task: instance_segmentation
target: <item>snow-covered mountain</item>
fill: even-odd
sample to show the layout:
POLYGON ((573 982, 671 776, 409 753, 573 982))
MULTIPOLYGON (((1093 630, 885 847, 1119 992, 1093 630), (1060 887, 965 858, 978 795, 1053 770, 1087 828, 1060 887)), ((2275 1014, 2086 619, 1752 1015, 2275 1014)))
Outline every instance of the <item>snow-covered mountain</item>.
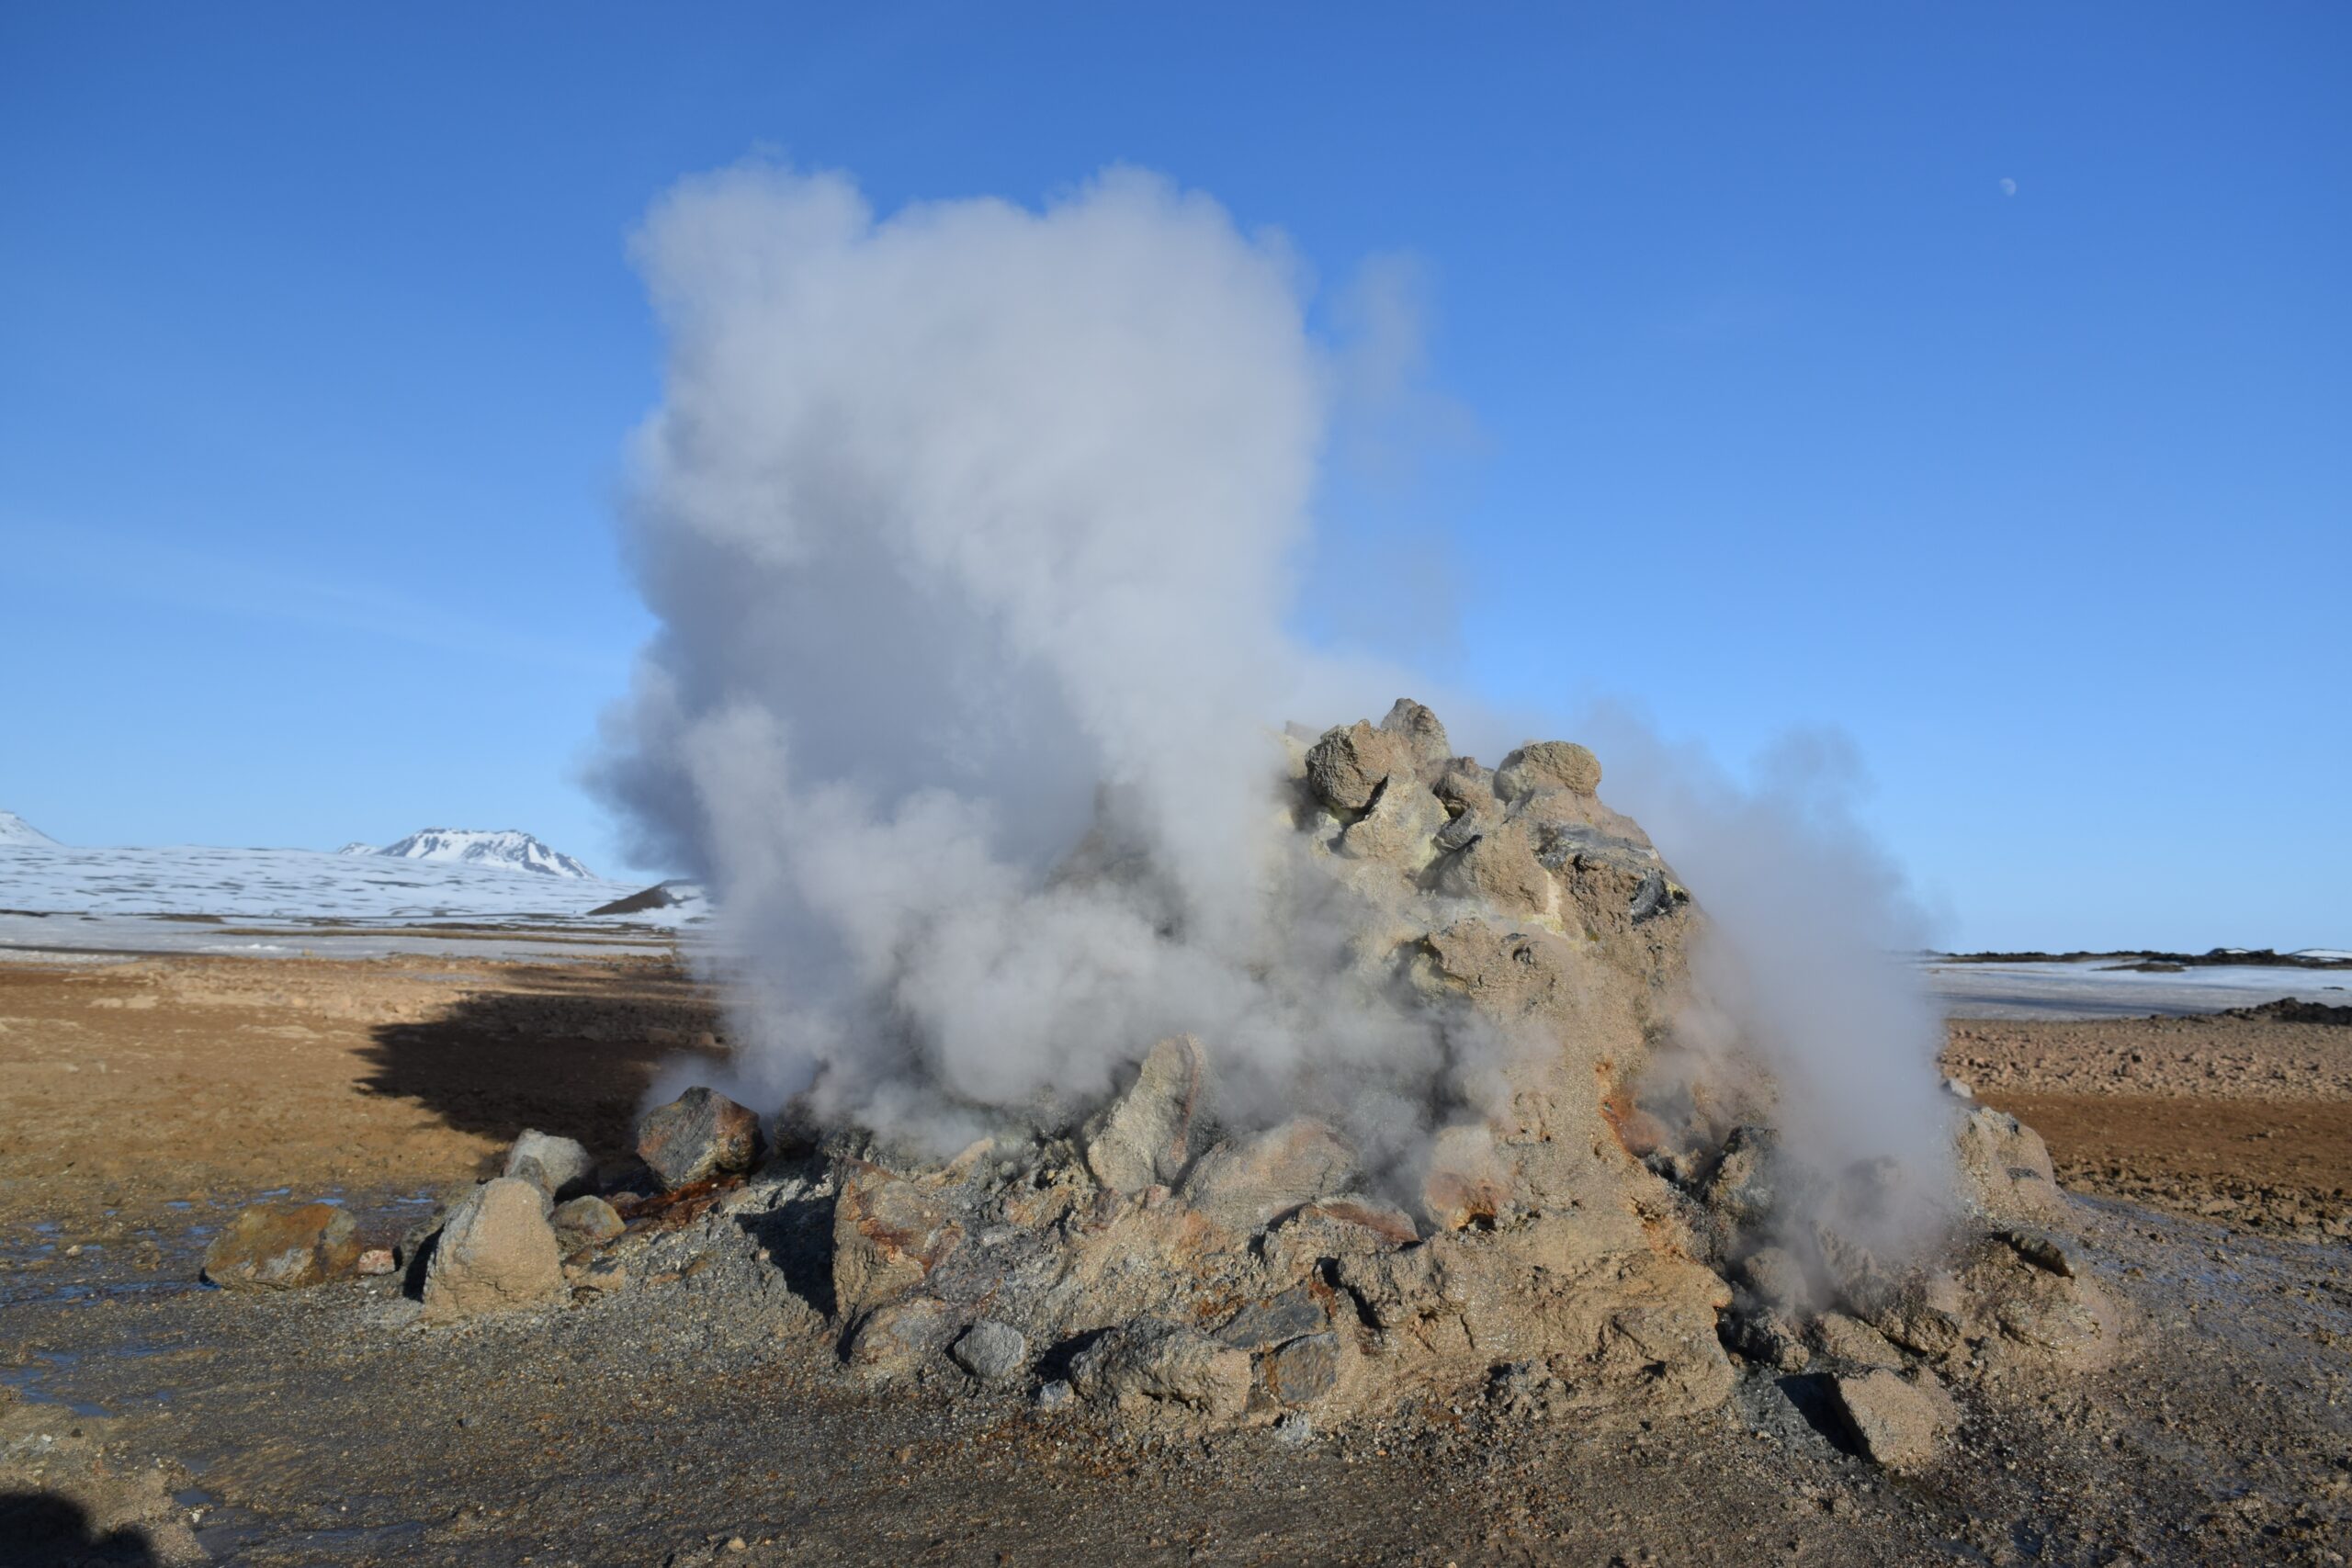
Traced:
POLYGON ((31 826, 13 811, 0 810, 0 847, 33 847, 51 848, 57 847, 56 841, 31 826))
POLYGON ((360 845, 347 845, 340 853, 352 854, 368 852, 397 859, 457 863, 524 872, 570 879, 595 880, 594 874, 581 862, 548 847, 530 834, 516 830, 483 830, 435 828, 423 829, 372 852, 360 845))

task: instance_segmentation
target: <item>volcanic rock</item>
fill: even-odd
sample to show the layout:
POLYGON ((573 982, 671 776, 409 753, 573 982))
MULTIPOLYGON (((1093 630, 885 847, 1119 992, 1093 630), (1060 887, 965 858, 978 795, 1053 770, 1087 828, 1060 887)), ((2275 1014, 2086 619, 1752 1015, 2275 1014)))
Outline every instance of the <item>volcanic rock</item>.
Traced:
POLYGON ((1378 726, 1381 731, 1403 739, 1414 759, 1425 766, 1447 761, 1451 750, 1446 731, 1433 711, 1410 698, 1398 697, 1378 726))
POLYGON ((260 1203, 241 1210, 208 1245, 203 1259, 203 1279, 231 1291, 266 1291, 305 1288, 353 1273, 361 1255, 355 1220, 337 1205, 320 1203, 260 1203))
POLYGON ((1325 1331, 1292 1339, 1264 1358, 1262 1364, 1263 1382, 1269 1395, 1280 1404, 1292 1406, 1305 1405, 1328 1397, 1339 1386, 1344 1353, 1340 1335, 1325 1331))
POLYGON ((1195 1118, 1206 1086, 1205 1058, 1199 1040, 1185 1034, 1159 1041, 1146 1054, 1135 1081, 1089 1128, 1084 1136, 1084 1160, 1096 1180, 1110 1190, 1132 1195, 1154 1185, 1173 1185, 1191 1159, 1195 1118))
POLYGON ((1555 900, 1552 880, 1536 857, 1529 830, 1524 824, 1508 821, 1489 829, 1482 821, 1475 836, 1441 863, 1437 878, 1438 889, 1456 897, 1476 900, 1510 916, 1540 916, 1551 913, 1555 900))
POLYGON ((544 1196, 537 1186, 521 1179, 501 1178, 484 1184, 449 1215, 429 1256, 422 1297, 428 1316, 451 1318, 547 1305, 567 1297, 557 1239, 543 1212, 544 1196))
POLYGON ((950 1356, 970 1374, 984 1381, 1000 1382, 1015 1376, 1026 1366, 1028 1347, 1025 1337, 1011 1325, 985 1319, 966 1330, 950 1348, 950 1356))
POLYGON ((1322 1332, 1329 1326, 1329 1314, 1320 1300, 1303 1286, 1244 1308, 1214 1335, 1223 1343, 1256 1352, 1301 1337, 1322 1332))
POLYGON ((1898 1368, 1904 1364, 1903 1354, 1876 1329, 1843 1313, 1826 1312, 1815 1318, 1812 1330, 1814 1341, 1824 1357, 1869 1368, 1898 1368))
POLYGON ((1507 755, 1497 771, 1494 784, 1497 795, 1505 801, 1514 801, 1542 790, 1559 789, 1585 796, 1596 794, 1601 778, 1601 767, 1592 751, 1578 744, 1556 741, 1531 742, 1507 755))
POLYGON ((592 1195, 571 1199, 557 1206, 550 1220, 560 1248, 569 1253, 607 1242, 621 1235, 626 1226, 616 1210, 604 1199, 592 1195))
POLYGON ((1930 1378, 1914 1382, 1883 1369, 1837 1377, 1832 1385, 1837 1404, 1866 1457, 1881 1466, 1900 1472, 1915 1472, 1928 1468, 1935 1461, 1947 1433, 1958 1424, 1958 1415, 1948 1393, 1930 1378))
POLYGON ((557 1202, 592 1190, 595 1165, 584 1145, 570 1139, 527 1129, 514 1142, 502 1175, 530 1181, 551 1200, 557 1202))
POLYGON ((929 1296, 914 1296, 876 1308, 859 1321, 844 1358, 853 1369, 876 1382, 909 1375, 946 1347, 956 1327, 956 1314, 946 1303, 929 1296))
POLYGON ((1081 1397, 1131 1413, 1148 1413, 1154 1406, 1174 1405, 1219 1421, 1239 1416, 1247 1404, 1253 1378, 1250 1353, 1221 1343, 1200 1331, 1163 1319, 1144 1318, 1112 1328, 1073 1359, 1071 1382, 1081 1397))
POLYGON ((965 1233, 949 1210, 912 1183, 879 1167, 861 1162, 847 1168, 835 1203, 833 1225, 833 1290, 838 1309, 846 1314, 894 1299, 913 1287, 957 1247, 965 1233))
POLYGON ((1362 721, 1349 728, 1330 729, 1309 749, 1306 760, 1306 781, 1316 798, 1337 812, 1351 815, 1366 810, 1382 783, 1393 776, 1411 778, 1422 758, 1419 743, 1413 734, 1374 727, 1362 721))
POLYGON ((756 1113, 707 1087, 695 1087, 671 1102, 648 1111, 638 1125, 637 1152, 665 1189, 673 1190, 693 1182, 747 1172, 757 1165, 763 1147, 756 1113))
POLYGON ((1341 832, 1336 845, 1337 852, 1347 858, 1385 862, 1416 873, 1437 854, 1435 840, 1449 822, 1440 799, 1408 777, 1393 776, 1379 786, 1367 810, 1341 832))
POLYGON ((1355 1169, 1355 1156, 1345 1141, 1321 1122, 1300 1118, 1233 1144, 1223 1144, 1203 1155, 1182 1184, 1179 1195, 1195 1210, 1231 1230, 1245 1234, 1258 1231, 1275 1216, 1343 1190, 1355 1169))

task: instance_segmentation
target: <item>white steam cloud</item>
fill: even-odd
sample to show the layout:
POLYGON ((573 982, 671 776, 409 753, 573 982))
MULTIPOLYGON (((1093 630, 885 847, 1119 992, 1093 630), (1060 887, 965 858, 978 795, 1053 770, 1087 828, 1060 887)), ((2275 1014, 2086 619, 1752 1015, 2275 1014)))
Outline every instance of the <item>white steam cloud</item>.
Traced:
MULTIPOLYGON (((1350 1130, 1373 1165, 1406 1160, 1419 1129, 1487 1102, 1501 1043, 1468 1016, 1396 1006, 1348 948, 1361 924, 1329 881, 1289 874, 1272 787, 1282 762, 1268 731, 1292 715, 1328 723, 1381 711, 1405 682, 1311 656, 1284 634, 1337 386, 1353 357, 1309 333, 1298 270, 1277 239, 1245 235, 1216 203, 1138 171, 1114 171, 1038 211, 987 199, 914 205, 880 219, 846 179, 760 165, 686 182, 654 209, 638 250, 671 345, 665 403, 641 434, 631 536, 644 592, 662 625, 611 725, 600 778, 659 856, 711 880, 746 994, 734 1082, 766 1110, 804 1090, 824 1110, 938 1145, 985 1128, 998 1108, 1090 1102, 1156 1037, 1190 1029, 1210 1043, 1229 1117, 1314 1111, 1350 1130), (1148 868, 1127 877, 1069 875, 1072 861, 1148 868)), ((1743 956, 1724 971, 1741 1022, 1813 1079, 1825 1112, 1860 1126, 1935 1086, 1917 1018, 1858 972, 1883 964, 1883 879, 1847 825, 1707 785, 1621 735, 1609 767, 1743 956)))

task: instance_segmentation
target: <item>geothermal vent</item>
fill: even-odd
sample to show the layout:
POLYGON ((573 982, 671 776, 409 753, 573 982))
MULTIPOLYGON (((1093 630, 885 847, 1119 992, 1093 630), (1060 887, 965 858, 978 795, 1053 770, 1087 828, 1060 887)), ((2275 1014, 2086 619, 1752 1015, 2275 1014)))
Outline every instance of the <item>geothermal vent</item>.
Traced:
MULTIPOLYGON (((1581 745, 1535 742, 1489 766, 1454 754, 1435 715, 1401 699, 1382 721, 1286 737, 1287 774, 1269 773, 1282 828, 1260 893, 1284 932, 1259 941, 1262 964, 1314 964, 1312 979, 1258 978, 1292 1008, 1331 1007, 1379 1048, 1301 1056, 1270 1077, 1262 1049, 1203 1031, 1122 1045, 1131 1065, 1091 1100, 1045 1090, 993 1106, 930 1083, 920 1047, 894 1055, 898 1090, 830 1091, 831 1067, 785 1111, 761 1199, 812 1215, 802 1273, 830 1281, 830 1321, 846 1362, 876 1380, 968 1378, 1155 1422, 1266 1423, 1295 1411, 1327 1422, 1469 1386, 1548 1414, 1687 1411, 1725 1401, 1742 1363, 1882 1377, 1930 1424, 1949 1415, 1945 1386, 2024 1359, 2096 1359, 2115 1343, 2117 1307, 2075 1271, 2047 1155, 2034 1133, 1948 1088, 1941 1145, 1906 1159, 1839 1160, 1776 1083, 1694 976, 1689 954, 1706 934, 1706 888, 1686 888, 1639 826, 1602 803, 1600 763, 1581 745), (954 1153, 938 1140, 942 1126, 983 1130, 954 1153)), ((1150 900, 1150 858, 1101 828, 1057 874, 1057 886, 1150 900)), ((717 1098, 700 1090, 649 1123, 673 1181, 708 1177, 707 1165, 676 1158, 717 1098)))

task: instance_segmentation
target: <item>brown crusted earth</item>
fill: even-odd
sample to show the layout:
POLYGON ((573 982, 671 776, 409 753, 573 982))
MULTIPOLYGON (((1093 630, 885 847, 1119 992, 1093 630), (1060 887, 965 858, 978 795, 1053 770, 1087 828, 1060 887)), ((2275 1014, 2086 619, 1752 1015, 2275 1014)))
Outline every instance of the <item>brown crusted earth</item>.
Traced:
POLYGON ((2069 1187, 2316 1239, 2352 1239, 2352 1027, 2278 1020, 2277 1008, 2225 1016, 2060 1021, 1955 1021, 1950 1027, 1945 1071, 1971 1083, 1980 1097, 2027 1122, 2044 1134, 2061 1181, 2069 1187))

